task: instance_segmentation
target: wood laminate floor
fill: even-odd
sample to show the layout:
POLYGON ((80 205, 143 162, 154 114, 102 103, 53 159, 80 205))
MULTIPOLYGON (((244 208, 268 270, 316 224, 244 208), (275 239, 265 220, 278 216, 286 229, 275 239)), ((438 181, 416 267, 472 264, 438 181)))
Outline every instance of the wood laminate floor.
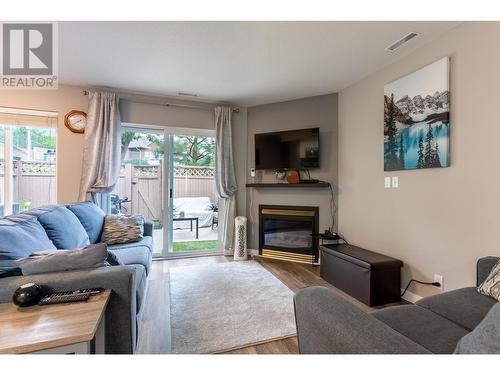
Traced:
MULTIPOLYGON (((170 353, 170 339, 171 335, 170 326, 169 275, 169 269, 176 267, 233 261, 232 259, 224 256, 201 257, 154 261, 152 266, 146 303, 141 329, 139 333, 137 352, 141 354, 165 354, 170 353)), ((367 312, 372 309, 339 290, 319 277, 319 267, 303 264, 259 258, 254 259, 259 262, 293 291, 295 292, 302 288, 309 286, 326 286, 348 299, 367 312)), ((258 345, 251 346, 229 352, 226 354, 298 354, 298 346, 296 337, 292 337, 258 345)))

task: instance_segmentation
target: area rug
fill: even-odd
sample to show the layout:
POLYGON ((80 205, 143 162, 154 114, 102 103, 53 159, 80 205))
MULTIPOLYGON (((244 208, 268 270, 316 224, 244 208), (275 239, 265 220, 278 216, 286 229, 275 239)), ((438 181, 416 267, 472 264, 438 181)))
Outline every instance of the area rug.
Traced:
POLYGON ((172 268, 170 273, 171 341, 171 353, 190 354, 218 353, 296 335, 292 291, 268 271, 255 261, 245 261, 243 262, 229 262, 195 266, 172 268))

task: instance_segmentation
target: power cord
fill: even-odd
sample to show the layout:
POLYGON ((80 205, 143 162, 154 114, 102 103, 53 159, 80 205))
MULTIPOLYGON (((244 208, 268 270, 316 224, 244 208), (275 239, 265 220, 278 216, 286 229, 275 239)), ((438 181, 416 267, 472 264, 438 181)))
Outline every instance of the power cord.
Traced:
MULTIPOLYGON (((330 201, 329 206, 331 218, 331 224, 329 228, 328 228, 330 233, 336 232, 335 227, 335 217, 337 209, 336 203, 335 202, 335 198, 333 185, 329 182, 328 183, 328 184, 330 192, 330 201)), ((309 180, 311 180, 311 177, 309 169, 304 169, 304 170, 307 174, 309 180)), ((347 245, 349 243, 343 238, 339 236, 347 245)), ((319 182, 323 182, 325 181, 317 180, 319 182)))
POLYGON ((436 287, 440 287, 442 285, 438 282, 424 282, 419 280, 413 279, 411 279, 408 283, 406 287, 402 293, 401 292, 401 297, 405 294, 412 282, 414 282, 425 285, 432 285, 436 287))
POLYGON ((348 241, 342 236, 337 233, 337 235, 345 244, 350 245, 348 241))
POLYGON ((330 202, 330 207, 331 221, 330 232, 335 232, 335 221, 336 207, 334 195, 334 191, 333 187, 331 183, 329 183, 330 195, 331 193, 330 202))

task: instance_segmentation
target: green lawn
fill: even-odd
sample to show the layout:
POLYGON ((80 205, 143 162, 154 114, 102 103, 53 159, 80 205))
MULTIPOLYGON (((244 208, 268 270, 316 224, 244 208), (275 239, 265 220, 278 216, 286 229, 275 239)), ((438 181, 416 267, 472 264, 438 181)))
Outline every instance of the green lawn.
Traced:
POLYGON ((203 240, 199 241, 193 241, 173 242, 173 252, 177 252, 200 251, 212 251, 217 249, 217 240, 203 240))

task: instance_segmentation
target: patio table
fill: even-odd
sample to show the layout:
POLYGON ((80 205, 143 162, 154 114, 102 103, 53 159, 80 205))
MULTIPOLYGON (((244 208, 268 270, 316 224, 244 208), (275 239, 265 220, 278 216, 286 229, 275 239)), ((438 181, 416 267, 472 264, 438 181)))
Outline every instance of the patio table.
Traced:
POLYGON ((174 216, 173 221, 190 221, 190 230, 192 233, 193 229, 193 222, 195 222, 196 226, 196 239, 198 239, 199 235, 199 221, 198 217, 175 217, 174 216))

